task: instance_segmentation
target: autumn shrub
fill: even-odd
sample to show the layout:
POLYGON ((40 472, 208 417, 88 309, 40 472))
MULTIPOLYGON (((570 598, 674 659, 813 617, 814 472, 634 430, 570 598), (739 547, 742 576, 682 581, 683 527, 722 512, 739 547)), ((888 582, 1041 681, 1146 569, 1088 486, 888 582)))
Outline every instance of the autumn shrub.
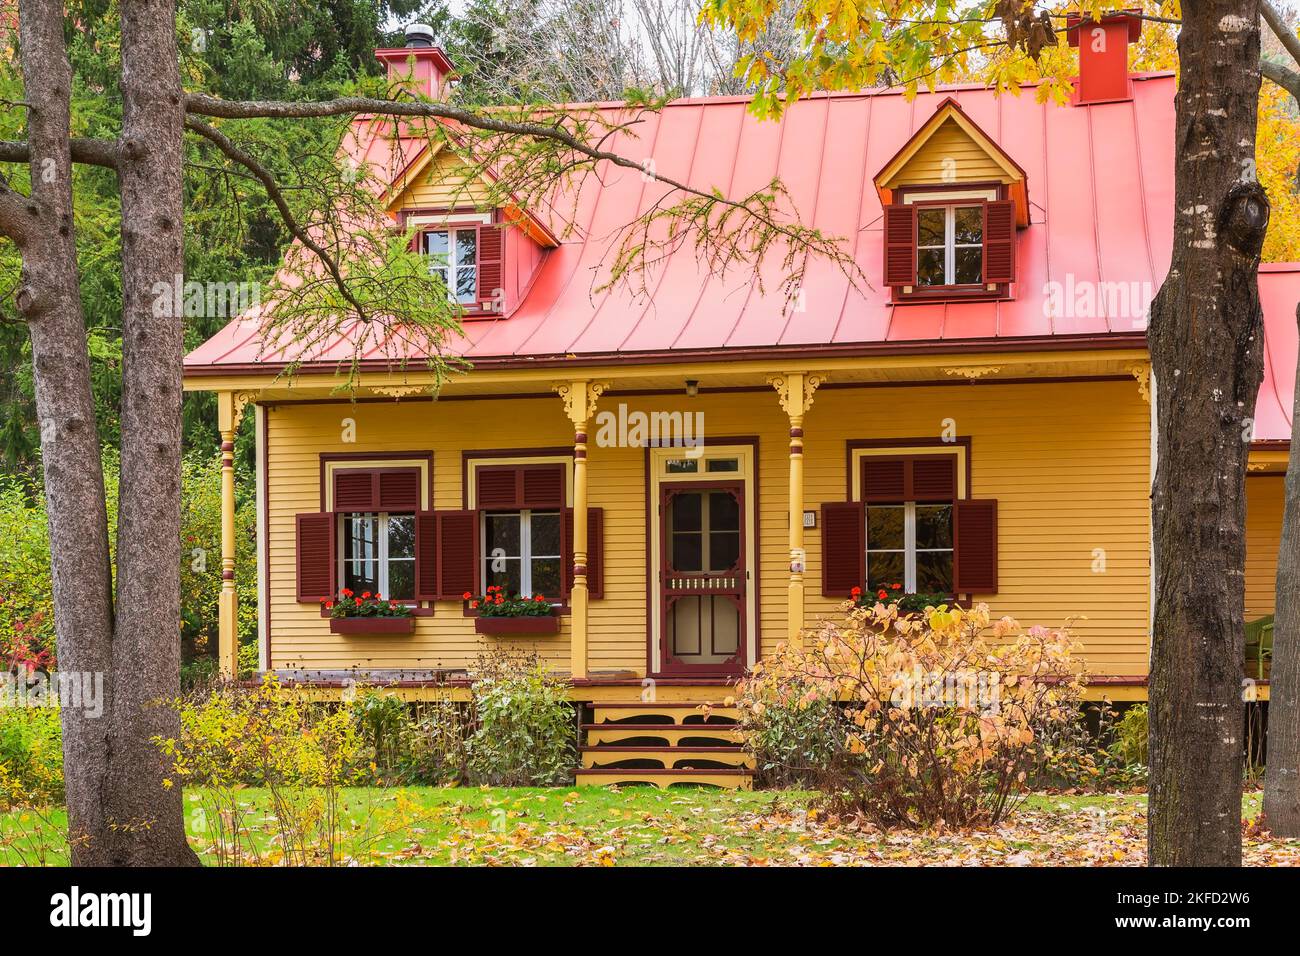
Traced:
POLYGON ((870 608, 847 607, 844 623, 828 622, 805 634, 801 647, 785 645, 770 659, 757 665, 739 687, 739 702, 747 735, 762 724, 768 701, 790 695, 812 707, 835 701, 842 708, 844 724, 830 723, 830 755, 817 776, 817 784, 836 811, 859 814, 884 827, 972 826, 997 824, 1024 796, 1031 771, 1042 762, 1053 732, 1076 719, 1082 697, 1082 673, 1067 629, 1023 628, 1009 617, 992 622, 985 604, 970 610, 942 605, 923 613, 901 614, 895 605, 877 604, 870 608))
POLYGON ((792 669, 781 679, 749 680, 744 685, 742 717, 745 746, 755 759, 755 783, 765 787, 816 786, 844 752, 846 736, 850 726, 837 702, 825 692, 820 682, 804 679, 802 674, 792 669))
POLYGON ((58 708, 53 706, 0 706, 0 811, 61 804, 64 796, 60 717, 58 708))
POLYGON ((467 742, 468 766, 471 782, 504 786, 544 786, 564 783, 571 779, 575 756, 576 712, 567 699, 567 685, 553 676, 544 662, 535 654, 498 650, 479 656, 473 672, 472 695, 475 730, 467 742))
POLYGON ((442 697, 423 703, 416 711, 414 719, 406 726, 405 781, 437 785, 466 783, 469 778, 469 758, 468 743, 473 732, 470 705, 448 697, 442 697))
POLYGON ((1124 766, 1143 767, 1148 766, 1148 706, 1144 704, 1134 704, 1126 709, 1112 727, 1113 738, 1108 748, 1109 754, 1124 766))
POLYGON ((171 763, 171 775, 164 784, 195 786, 202 829, 211 835, 219 863, 267 862, 256 838, 258 828, 249 822, 250 806, 240 792, 250 785, 267 788, 275 833, 270 861, 296 865, 339 864, 345 834, 341 800, 345 788, 364 782, 373 767, 357 722, 349 706, 329 705, 282 688, 274 676, 269 676, 253 691, 226 684, 174 702, 182 724, 179 738, 154 739, 171 763))

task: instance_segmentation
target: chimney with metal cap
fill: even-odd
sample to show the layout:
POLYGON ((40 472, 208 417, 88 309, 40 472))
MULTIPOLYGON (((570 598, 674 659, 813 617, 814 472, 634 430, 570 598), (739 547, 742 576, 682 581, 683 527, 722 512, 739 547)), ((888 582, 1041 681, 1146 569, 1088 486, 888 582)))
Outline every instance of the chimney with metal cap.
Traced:
POLYGON ((432 26, 420 23, 412 23, 405 28, 406 43, 405 47, 379 49, 375 51, 376 58, 387 65, 389 82, 402 85, 415 94, 435 99, 443 99, 455 74, 453 64, 445 52, 434 44, 435 36, 432 26))

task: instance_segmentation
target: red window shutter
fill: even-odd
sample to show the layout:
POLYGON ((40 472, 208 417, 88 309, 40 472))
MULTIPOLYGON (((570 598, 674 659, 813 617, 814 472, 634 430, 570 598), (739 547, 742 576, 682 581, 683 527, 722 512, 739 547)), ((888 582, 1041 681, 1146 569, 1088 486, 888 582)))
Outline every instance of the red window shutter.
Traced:
POLYGON ((563 465, 551 465, 522 467, 520 480, 521 494, 520 506, 531 509, 560 508, 564 506, 566 498, 566 471, 563 465))
POLYGON ((416 587, 415 600, 420 601, 432 601, 438 598, 438 533, 436 512, 422 511, 416 514, 415 523, 415 563, 416 587))
MULTIPOLYGON (((603 508, 593 507, 588 509, 588 533, 587 574, 589 597, 593 599, 603 598, 603 508)), ((571 593, 573 578, 573 508, 565 509, 562 533, 563 575, 563 586, 565 599, 571 593)))
POLYGON ((997 593, 998 547, 997 542, 997 501, 993 499, 964 499, 955 502, 954 513, 955 540, 954 545, 954 590, 959 593, 978 594, 997 593))
POLYGON ((500 311, 503 269, 503 232, 499 226, 484 226, 479 228, 477 245, 478 271, 477 306, 484 311, 500 311))
POLYGON ((862 458, 862 499, 868 503, 899 503, 908 500, 907 459, 900 457, 887 457, 868 455, 862 458))
POLYGON ((301 513, 296 515, 296 569, 297 601, 315 603, 333 598, 335 594, 336 569, 335 558, 335 530, 336 518, 333 513, 322 512, 318 513, 301 513))
POLYGON ((884 284, 895 287, 915 285, 917 268, 916 207, 911 205, 897 204, 884 207, 884 284))
POLYGON ((379 510, 378 505, 377 472, 363 469, 339 469, 334 472, 334 487, 333 510, 337 512, 366 512, 379 510))
POLYGON ((1015 204, 1011 199, 987 202, 984 207, 983 240, 983 282, 991 284, 996 283, 1001 284, 1013 282, 1015 278, 1015 243, 1016 237, 1015 214, 1015 204))
POLYGON ((865 576, 865 512, 862 502, 822 503, 821 510, 822 534, 822 592, 825 597, 848 597, 852 588, 863 586, 865 576))
POLYGON ((481 509, 508 509, 521 507, 522 495, 520 489, 520 469, 513 466, 486 466, 477 468, 476 477, 476 504, 481 509))
POLYGON ((435 511, 437 543, 436 572, 436 599, 441 600, 462 600, 464 593, 478 594, 479 513, 473 510, 435 511))
POLYGON ((420 510, 420 469, 395 469, 378 471, 378 510, 390 512, 413 512, 420 510))
POLYGON ((911 458, 909 462, 911 473, 910 489, 908 499, 920 502, 947 502, 956 498, 956 457, 941 455, 922 455, 911 458))

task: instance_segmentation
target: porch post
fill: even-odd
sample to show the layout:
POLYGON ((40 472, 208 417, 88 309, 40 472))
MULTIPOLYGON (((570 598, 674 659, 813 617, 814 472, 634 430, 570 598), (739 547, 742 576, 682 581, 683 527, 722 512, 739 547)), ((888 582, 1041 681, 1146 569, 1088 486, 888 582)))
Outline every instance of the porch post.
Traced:
POLYGON ((769 377, 768 381, 777 391, 782 408, 789 418, 789 511, 788 520, 789 566, 787 639, 793 645, 800 645, 805 616, 804 574, 806 562, 803 521, 804 502, 803 441, 803 420, 812 403, 814 393, 825 377, 799 372, 789 372, 782 375, 769 377))
POLYGON ((220 672, 224 677, 234 677, 237 673, 238 638, 237 633, 237 595, 235 577, 235 496, 234 473, 234 440, 248 396, 227 391, 218 393, 218 423, 221 436, 222 465, 221 470, 221 568, 222 580, 219 598, 219 637, 218 656, 220 672))
POLYGON ((564 402, 565 412, 574 428, 574 451, 572 504, 573 509, 572 582, 570 592, 571 678, 584 679, 588 676, 588 612, 589 594, 587 568, 588 544, 587 500, 588 496, 587 455, 588 425, 597 400, 609 383, 584 381, 556 384, 554 388, 564 402))

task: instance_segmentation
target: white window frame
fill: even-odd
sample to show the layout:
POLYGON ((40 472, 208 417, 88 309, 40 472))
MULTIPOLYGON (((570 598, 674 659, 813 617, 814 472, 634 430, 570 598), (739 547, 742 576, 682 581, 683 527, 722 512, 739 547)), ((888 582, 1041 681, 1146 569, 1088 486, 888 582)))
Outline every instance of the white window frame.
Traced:
MULTIPOLYGON (((348 526, 353 516, 358 515, 366 516, 375 515, 379 518, 378 539, 378 589, 375 593, 386 596, 384 600, 395 600, 389 592, 389 512, 340 512, 338 516, 339 526, 337 530, 338 544, 338 567, 336 593, 341 592, 346 586, 347 565, 349 560, 346 556, 348 526)), ((412 580, 415 581, 414 567, 416 559, 414 552, 410 558, 394 558, 393 561, 410 562, 412 566, 412 580)), ((417 600, 413 597, 396 599, 407 605, 414 605, 417 600)), ((395 515, 405 517, 409 516, 414 524, 414 514, 410 512, 396 512, 395 515)))
MULTIPOLYGON (((947 205, 921 205, 916 208, 918 217, 925 212, 941 208, 944 212, 944 245, 921 245, 918 238, 917 250, 918 260, 922 250, 934 250, 942 248, 944 252, 944 267, 942 287, 969 286, 981 285, 983 281, 964 283, 956 283, 956 249, 983 248, 983 204, 979 202, 962 202, 958 201, 947 205), (972 208, 980 210, 981 220, 981 241, 977 243, 956 243, 955 238, 955 215, 959 208, 972 208)), ((934 288, 935 286, 920 285, 918 276, 918 288, 934 288)))
MULTIPOLYGON (((560 586, 563 590, 565 562, 563 553, 552 555, 547 554, 533 555, 532 550, 532 531, 531 522, 534 511, 543 515, 556 514, 560 522, 561 538, 561 551, 563 546, 564 509, 543 509, 493 510, 482 511, 479 524, 482 582, 488 582, 493 556, 488 552, 487 531, 488 518, 492 516, 518 515, 520 520, 520 580, 519 595, 529 599, 533 595, 531 563, 536 559, 548 560, 553 559, 558 560, 560 565, 560 586)), ((550 601, 555 606, 562 604, 564 598, 562 593, 550 601)))
POLYGON ((478 293, 479 269, 478 263, 479 243, 481 239, 479 226, 470 224, 448 224, 425 229, 422 234, 422 251, 428 260, 428 267, 431 274, 442 274, 449 301, 468 308, 478 308, 478 293), (471 232, 475 234, 475 257, 472 263, 462 263, 457 259, 458 251, 455 235, 460 232, 471 232), (428 237, 435 233, 442 233, 447 235, 448 258, 445 265, 435 263, 433 256, 428 250, 428 237), (457 296, 453 279, 462 268, 472 268, 474 276, 474 289, 468 299, 462 299, 457 296))
MULTIPOLYGON (((902 551, 904 562, 904 576, 903 587, 907 593, 917 593, 917 555, 921 553, 946 553, 954 555, 954 569, 955 567, 955 547, 921 549, 917 547, 917 512, 918 504, 925 506, 943 506, 945 502, 923 502, 909 501, 902 504, 904 511, 904 538, 902 551)), ((898 553, 898 549, 874 549, 870 548, 869 523, 869 513, 871 508, 897 508, 899 504, 882 503, 874 504, 865 504, 867 525, 864 529, 864 539, 867 543, 866 554, 866 585, 872 581, 871 568, 871 557, 873 550, 878 553, 898 553)), ((946 502, 952 513, 952 519, 955 523, 955 502, 946 502)))

